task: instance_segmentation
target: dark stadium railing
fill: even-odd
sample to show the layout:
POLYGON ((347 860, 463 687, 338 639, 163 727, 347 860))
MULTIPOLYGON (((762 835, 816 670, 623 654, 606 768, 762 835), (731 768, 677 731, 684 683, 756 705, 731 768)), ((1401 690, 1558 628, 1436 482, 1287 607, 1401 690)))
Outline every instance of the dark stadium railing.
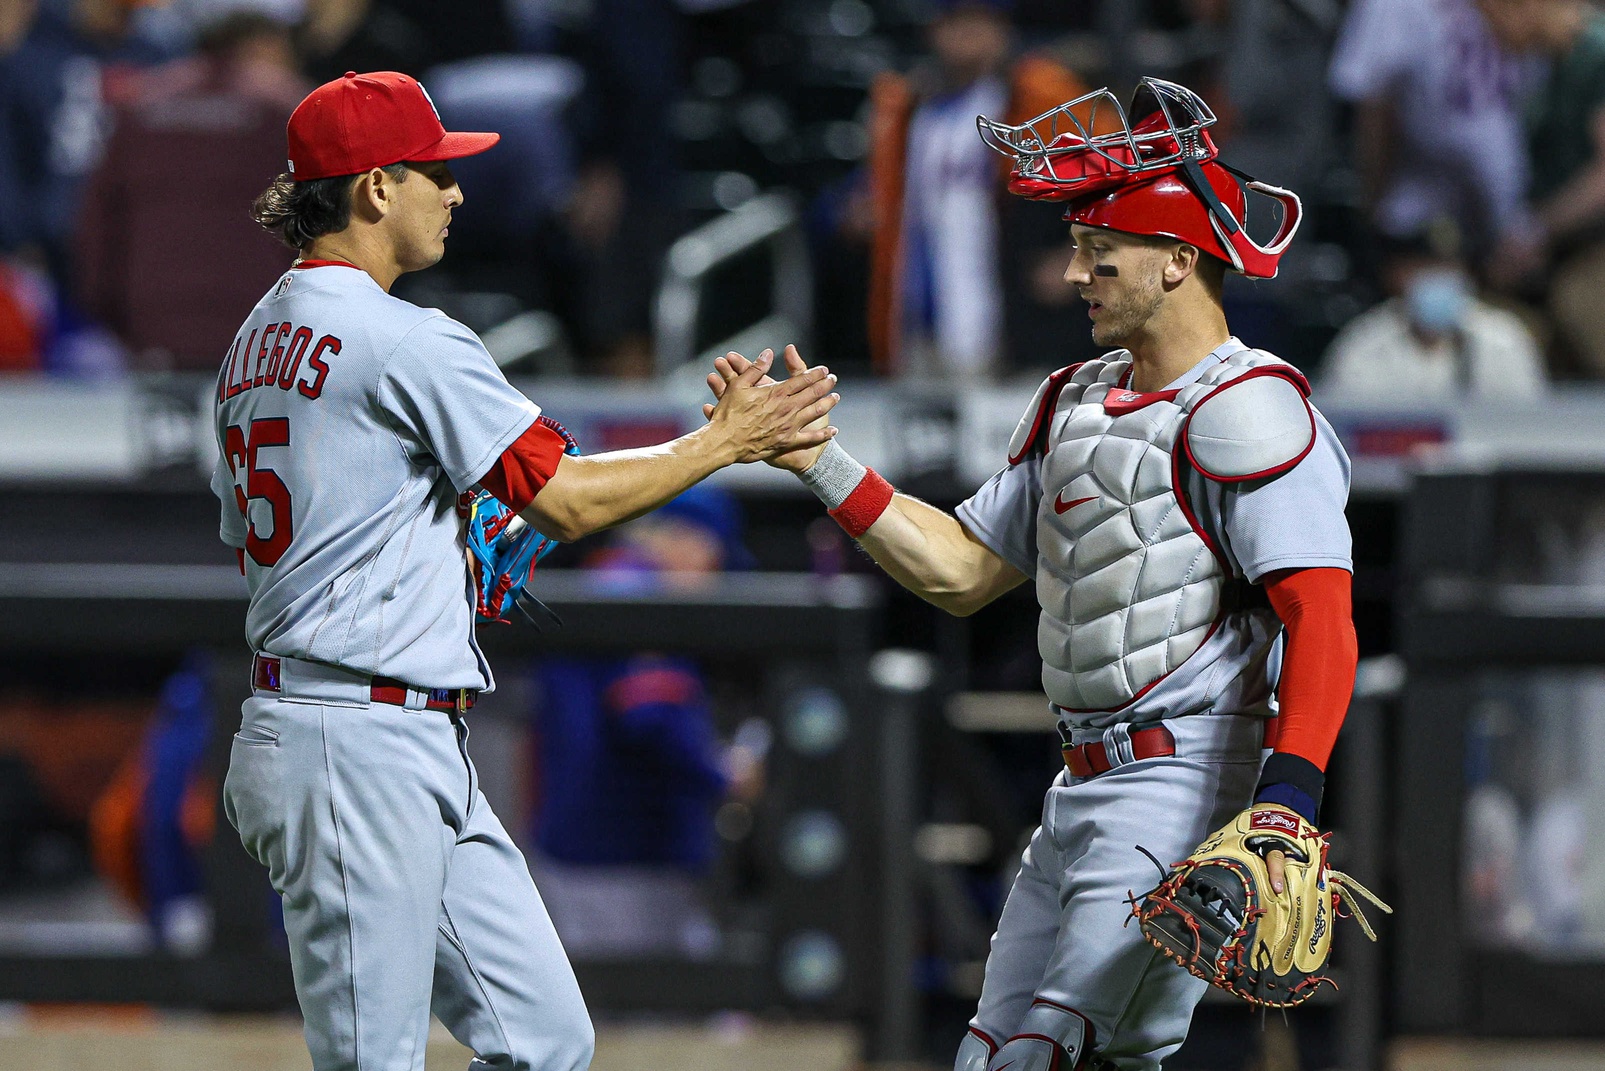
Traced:
MULTIPOLYGON (((763 667, 760 703, 776 723, 768 776, 776 808, 829 813, 846 834, 845 852, 825 867, 793 868, 783 836, 768 837, 761 851, 776 879, 765 889, 767 924, 759 948, 704 962, 677 959, 575 963, 592 1006, 611 1012, 707 1013, 736 1008, 861 1022, 872 1054, 907 1059, 915 1042, 910 987, 913 934, 905 869, 912 831, 915 719, 937 677, 924 654, 873 651, 881 604, 878 585, 859 577, 763 573, 730 574, 692 591, 611 591, 586 574, 554 570, 538 578, 538 594, 564 621, 555 633, 513 626, 480 630, 492 659, 509 660, 539 652, 598 652, 655 649, 746 660, 763 667)), ((22 659, 32 652, 83 656, 174 655, 195 647, 211 648, 217 721, 212 768, 220 774, 247 685, 248 658, 243 638, 244 585, 233 566, 0 561, 0 648, 22 659)), ((265 874, 242 850, 221 814, 204 864, 213 924, 211 945, 199 955, 0 955, 0 1002, 136 1002, 224 1011, 283 1009, 294 1005, 287 957, 270 932, 265 874)), ((765 824, 779 830, 786 814, 769 814, 765 824)))

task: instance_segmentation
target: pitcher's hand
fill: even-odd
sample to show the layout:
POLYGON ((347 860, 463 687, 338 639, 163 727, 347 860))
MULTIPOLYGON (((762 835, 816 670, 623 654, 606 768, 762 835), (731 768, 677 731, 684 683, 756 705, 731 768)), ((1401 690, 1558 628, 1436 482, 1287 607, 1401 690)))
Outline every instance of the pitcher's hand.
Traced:
MULTIPOLYGON (((716 399, 722 399, 728 386, 756 364, 738 353, 732 352, 715 360, 715 371, 707 376, 707 382, 716 399)), ((823 449, 824 441, 814 445, 804 446, 766 459, 770 465, 801 473, 812 465, 823 449)), ((788 372, 788 380, 808 373, 809 369, 794 345, 788 345, 784 352, 784 359, 788 372)), ((827 429, 834 434, 827 415, 822 415, 805 427, 803 431, 817 431, 827 429)), ((764 350, 757 361, 767 367, 772 364, 773 350, 764 350)), ((704 416, 711 419, 715 408, 714 404, 703 404, 704 416)), ((774 380, 765 374, 758 381, 759 385, 773 384, 774 380)))
POLYGON ((756 362, 748 362, 737 353, 715 361, 721 383, 717 404, 703 408, 710 423, 727 442, 734 462, 765 460, 796 451, 822 448, 836 432, 828 423, 828 413, 840 399, 833 391, 836 379, 825 367, 802 368, 778 384, 767 375, 774 354, 767 350, 756 362), (731 359, 739 360, 746 366, 737 371, 731 359))

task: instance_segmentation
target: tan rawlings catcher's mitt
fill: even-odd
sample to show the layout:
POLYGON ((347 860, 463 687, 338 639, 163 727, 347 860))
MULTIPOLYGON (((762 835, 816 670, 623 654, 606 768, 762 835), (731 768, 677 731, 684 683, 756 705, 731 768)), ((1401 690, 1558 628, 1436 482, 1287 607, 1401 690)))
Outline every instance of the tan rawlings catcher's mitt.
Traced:
POLYGON ((1132 908, 1147 940, 1191 973, 1257 1006, 1290 1007, 1309 999, 1328 978, 1321 974, 1330 953, 1333 924, 1340 907, 1352 914, 1370 940, 1377 938, 1354 898, 1356 892, 1386 912, 1393 910, 1353 879, 1327 866, 1329 839, 1295 811, 1277 804, 1256 804, 1209 837, 1132 908), (1275 849, 1285 854, 1284 892, 1273 891, 1265 856, 1275 849))

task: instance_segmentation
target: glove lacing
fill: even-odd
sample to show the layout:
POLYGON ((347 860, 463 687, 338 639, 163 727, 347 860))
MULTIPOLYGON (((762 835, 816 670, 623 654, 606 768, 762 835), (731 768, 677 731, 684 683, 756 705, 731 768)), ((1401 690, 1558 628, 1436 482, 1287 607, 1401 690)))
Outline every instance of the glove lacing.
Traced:
POLYGON ((1378 940, 1377 935, 1360 907, 1359 900, 1353 893, 1359 893, 1373 905, 1388 914, 1394 913, 1392 908, 1357 880, 1343 872, 1329 869, 1327 873, 1328 880, 1340 904, 1361 927, 1366 936, 1374 943, 1378 940))

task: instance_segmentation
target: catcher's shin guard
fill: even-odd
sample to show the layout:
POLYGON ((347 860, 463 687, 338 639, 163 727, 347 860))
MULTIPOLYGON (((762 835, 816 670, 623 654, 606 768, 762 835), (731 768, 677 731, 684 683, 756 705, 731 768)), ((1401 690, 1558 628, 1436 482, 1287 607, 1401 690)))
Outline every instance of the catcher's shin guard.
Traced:
POLYGON ((986 1071, 988 1063, 998 1047, 994 1041, 972 1026, 960 1044, 955 1061, 954 1071, 986 1071))
POLYGON ((992 1057, 988 1065, 990 1071, 1085 1071, 1092 1062, 1095 1030, 1084 1016, 1064 1006, 1037 999, 1022 1019, 1017 1032, 992 1057))

